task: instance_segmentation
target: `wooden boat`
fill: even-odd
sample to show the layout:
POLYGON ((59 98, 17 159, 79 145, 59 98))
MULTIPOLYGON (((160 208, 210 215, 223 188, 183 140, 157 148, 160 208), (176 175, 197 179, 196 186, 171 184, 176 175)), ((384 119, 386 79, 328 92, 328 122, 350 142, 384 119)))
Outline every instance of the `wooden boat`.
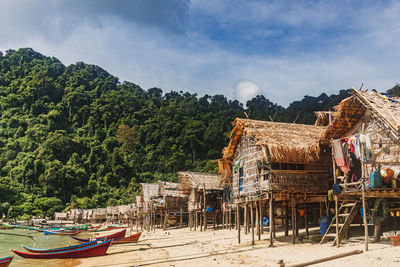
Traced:
POLYGON ((127 237, 115 239, 112 239, 112 245, 117 244, 132 243, 136 243, 138 242, 142 232, 140 232, 135 234, 134 234, 127 237))
POLYGON ((124 238, 126 233, 126 229, 125 229, 121 231, 110 235, 100 237, 88 238, 81 238, 75 237, 70 235, 70 237, 80 242, 89 242, 94 240, 98 240, 104 238, 106 240, 110 240, 115 239, 124 238))
POLYGON ((111 230, 122 229, 130 228, 127 226, 114 226, 110 225, 112 226, 107 226, 107 230, 111 230))
POLYGON ((76 235, 82 232, 82 230, 77 230, 71 231, 63 230, 49 231, 45 230, 43 233, 46 235, 76 235))
POLYGON ((96 244, 86 247, 70 250, 58 252, 42 253, 37 253, 23 252, 15 250, 12 250, 14 253, 24 258, 41 259, 55 259, 78 258, 85 258, 90 257, 101 256, 105 255, 108 249, 111 244, 111 240, 107 240, 99 244, 96 244))
POLYGON ((9 265, 14 257, 15 256, 8 256, 10 257, 0 258, 0 267, 5 267, 9 266, 9 265))
POLYGON ((92 245, 97 244, 100 242, 104 242, 106 240, 102 239, 99 239, 101 240, 95 240, 90 242, 78 244, 78 245, 63 247, 48 249, 43 249, 33 248, 25 246, 23 246, 25 250, 26 250, 33 253, 43 253, 58 252, 72 250, 80 248, 87 247, 92 245))

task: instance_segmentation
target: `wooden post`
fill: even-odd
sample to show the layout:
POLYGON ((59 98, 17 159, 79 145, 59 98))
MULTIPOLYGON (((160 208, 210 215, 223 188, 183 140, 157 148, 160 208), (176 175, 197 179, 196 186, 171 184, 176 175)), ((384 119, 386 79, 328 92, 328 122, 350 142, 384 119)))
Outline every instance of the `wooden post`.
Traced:
POLYGON ((198 219, 197 212, 195 209, 194 214, 194 230, 197 231, 197 227, 198 219))
POLYGON ((260 201, 259 209, 260 217, 260 222, 261 234, 264 234, 264 230, 263 219, 263 203, 264 202, 260 201))
POLYGON ((285 236, 288 236, 289 230, 289 211, 288 202, 285 201, 285 225, 284 223, 285 231, 285 236))
POLYGON ((305 207, 304 210, 304 221, 306 233, 307 236, 309 236, 309 232, 308 221, 308 216, 307 207, 305 207))
POLYGON ((137 234, 139 231, 139 210, 137 210, 136 226, 137 234))
POLYGON ((236 204, 236 215, 238 235, 238 241, 239 245, 241 243, 240 228, 240 209, 239 204, 236 204))
POLYGON ((247 200, 244 206, 244 226, 245 234, 249 233, 248 232, 248 205, 247 200))
POLYGON ((273 195, 271 192, 269 195, 269 208, 270 226, 270 242, 269 246, 272 247, 274 242, 275 226, 274 214, 273 203, 273 195), (274 235, 273 233, 274 231, 274 235))
POLYGON ((229 230, 233 229, 232 228, 232 212, 230 207, 228 211, 229 213, 229 230))
POLYGON ((207 220, 206 205, 206 193, 205 184, 203 184, 203 188, 204 202, 204 211, 203 209, 204 216, 203 214, 204 218, 204 231, 206 231, 207 227, 207 220))
POLYGON ((260 232, 259 218, 259 214, 258 201, 256 201, 254 202, 255 206, 256 220, 255 218, 256 224, 256 235, 259 236, 260 232))
POLYGON ((180 209, 180 228, 183 228, 183 218, 182 209, 180 209))
POLYGON ((295 227, 296 229, 295 223, 296 225, 295 220, 296 222, 295 217, 296 217, 295 212, 296 214, 295 209, 295 204, 293 196, 292 195, 291 204, 292 213, 291 216, 292 214, 291 218, 292 234, 292 240, 293 244, 296 244, 296 234, 295 227))
POLYGON ((225 207, 222 211, 222 228, 225 229, 225 221, 226 215, 225 217, 226 209, 226 204, 225 207))
POLYGON ((367 215, 366 205, 365 196, 365 189, 364 178, 362 178, 362 198, 363 216, 364 229, 365 235, 365 251, 368 251, 368 232, 367 215))
POLYGON ((253 201, 251 201, 251 211, 250 209, 251 222, 252 242, 251 244, 253 245, 255 244, 254 237, 255 237, 254 234, 254 216, 253 211, 254 213, 253 208, 253 201))

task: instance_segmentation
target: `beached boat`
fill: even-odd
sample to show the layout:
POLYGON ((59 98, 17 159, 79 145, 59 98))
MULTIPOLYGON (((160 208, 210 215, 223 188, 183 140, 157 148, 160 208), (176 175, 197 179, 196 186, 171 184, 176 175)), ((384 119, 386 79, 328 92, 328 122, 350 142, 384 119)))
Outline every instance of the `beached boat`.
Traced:
POLYGON ((14 257, 15 256, 8 256, 10 257, 0 258, 0 267, 5 267, 9 266, 9 265, 14 257))
POLYGON ((112 239, 112 245, 117 244, 132 243, 136 243, 138 242, 142 232, 140 232, 135 234, 134 234, 127 237, 115 239, 112 239))
POLYGON ((41 259, 52 259, 81 258, 85 258, 90 257, 101 256, 105 255, 108 249, 111 244, 111 240, 107 240, 99 244, 96 244, 86 247, 70 250, 58 252, 42 253, 37 253, 23 252, 15 250, 12 250, 14 253, 24 258, 41 259))
POLYGON ((45 230, 43 233, 46 235, 76 235, 82 232, 82 230, 76 230, 72 231, 64 230, 59 230, 51 231, 45 230))
POLYGON ((117 226, 109 225, 108 227, 107 225, 107 230, 110 230, 123 229, 129 228, 129 226, 117 226))
POLYGON ((63 247, 47 249, 43 249, 33 248, 25 246, 23 246, 25 250, 26 250, 32 253, 43 253, 58 252, 72 250, 80 248, 86 247, 106 241, 103 239, 99 239, 101 240, 95 240, 90 242, 78 244, 78 245, 63 247))
POLYGON ((98 240, 104 238, 106 240, 117 239, 124 238, 126 233, 126 229, 125 229, 121 231, 110 235, 100 237, 86 238, 81 238, 75 237, 70 235, 70 237, 80 242, 89 242, 94 240, 98 240))

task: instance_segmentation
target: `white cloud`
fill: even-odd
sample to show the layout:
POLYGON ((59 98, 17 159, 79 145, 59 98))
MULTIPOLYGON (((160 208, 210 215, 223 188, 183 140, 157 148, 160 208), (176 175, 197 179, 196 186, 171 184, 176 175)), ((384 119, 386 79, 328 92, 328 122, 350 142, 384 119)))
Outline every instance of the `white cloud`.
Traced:
POLYGON ((235 86, 235 94, 237 99, 243 103, 246 103, 247 100, 249 100, 254 97, 258 94, 260 93, 260 89, 258 85, 249 81, 239 81, 235 86))

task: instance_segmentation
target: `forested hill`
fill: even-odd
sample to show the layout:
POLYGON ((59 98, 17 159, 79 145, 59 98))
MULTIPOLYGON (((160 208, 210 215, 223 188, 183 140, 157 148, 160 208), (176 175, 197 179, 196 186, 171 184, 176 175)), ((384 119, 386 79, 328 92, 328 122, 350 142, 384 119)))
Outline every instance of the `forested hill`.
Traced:
POLYGON ((134 83, 122 82, 99 67, 80 62, 66 67, 55 57, 47 57, 28 48, 16 51, 10 50, 0 55, 0 205, 0 217, 3 213, 11 217, 25 218, 31 215, 51 215, 54 211, 70 207, 89 208, 133 202, 140 182, 151 182, 159 179, 174 180, 176 171, 185 170, 208 172, 215 172, 218 166, 210 160, 220 158, 222 148, 227 144, 232 120, 236 117, 244 117, 244 111, 253 119, 271 120, 291 122, 297 118, 296 123, 313 123, 315 119, 312 111, 329 109, 349 94, 345 90, 330 96, 323 94, 317 97, 305 96, 303 100, 294 102, 286 109, 269 101, 262 96, 258 96, 247 102, 245 107, 237 101, 228 100, 223 95, 199 96, 185 92, 173 92, 163 93, 161 89, 155 88, 144 90, 134 83))

